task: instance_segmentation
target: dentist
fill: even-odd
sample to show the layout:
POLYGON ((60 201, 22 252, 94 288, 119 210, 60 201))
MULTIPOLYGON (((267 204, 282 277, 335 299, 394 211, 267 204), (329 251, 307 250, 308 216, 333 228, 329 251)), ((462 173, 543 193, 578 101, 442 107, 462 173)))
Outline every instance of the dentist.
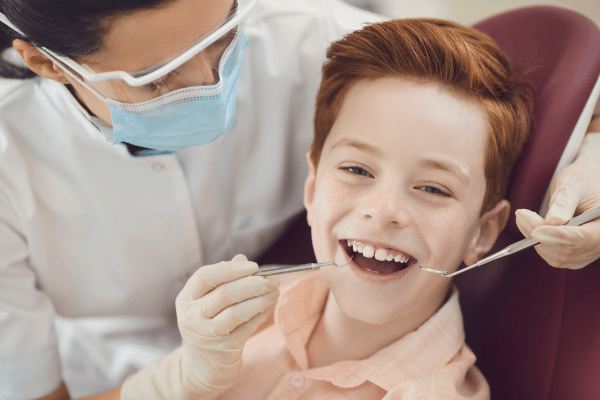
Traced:
POLYGON ((143 398, 179 398, 184 393, 211 395, 201 383, 202 359, 186 344, 172 352, 182 341, 174 321, 176 296, 198 267, 231 259, 239 252, 256 259, 277 237, 292 217, 302 210, 303 187, 307 172, 304 154, 310 148, 315 97, 327 44, 377 17, 338 1, 304 0, 84 0, 3 0, 0 4, 0 132, 0 399, 65 399, 114 389, 96 398, 140 397, 140 389, 156 390, 143 398), (145 370, 119 394, 123 380, 138 370, 145 370), (147 366, 164 354, 163 364, 147 366))

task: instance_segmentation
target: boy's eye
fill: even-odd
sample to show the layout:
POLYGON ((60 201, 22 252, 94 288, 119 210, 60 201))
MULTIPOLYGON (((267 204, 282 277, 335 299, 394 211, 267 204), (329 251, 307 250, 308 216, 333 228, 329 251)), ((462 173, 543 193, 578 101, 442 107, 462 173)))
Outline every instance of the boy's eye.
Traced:
POLYGON ((363 176, 372 176, 369 172, 362 168, 357 166, 352 166, 348 167, 342 167, 341 169, 349 172, 352 174, 363 176))
POLYGON ((417 188, 433 195, 447 197, 451 197, 451 195, 437 187, 428 185, 427 185, 417 188))

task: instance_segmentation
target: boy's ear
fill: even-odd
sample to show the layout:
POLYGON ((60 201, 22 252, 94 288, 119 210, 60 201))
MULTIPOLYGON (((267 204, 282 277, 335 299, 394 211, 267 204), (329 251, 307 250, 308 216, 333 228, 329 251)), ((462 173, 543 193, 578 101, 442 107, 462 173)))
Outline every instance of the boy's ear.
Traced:
POLYGON ((493 209, 486 212, 481 216, 479 227, 468 249, 463 262, 468 266, 474 264, 483 257, 486 253, 490 251, 507 222, 510 214, 510 203, 506 200, 501 200, 493 209))
POLYGON ((29 42, 19 39, 15 39, 13 42, 13 46, 17 52, 29 69, 39 75, 62 83, 66 81, 66 73, 51 60, 44 55, 34 46, 29 42))
POLYGON ((308 166, 309 171, 305 182, 304 193, 304 205, 307 211, 307 221, 309 226, 311 226, 312 211, 312 207, 315 189, 316 174, 315 167, 312 161, 310 150, 306 155, 308 166))

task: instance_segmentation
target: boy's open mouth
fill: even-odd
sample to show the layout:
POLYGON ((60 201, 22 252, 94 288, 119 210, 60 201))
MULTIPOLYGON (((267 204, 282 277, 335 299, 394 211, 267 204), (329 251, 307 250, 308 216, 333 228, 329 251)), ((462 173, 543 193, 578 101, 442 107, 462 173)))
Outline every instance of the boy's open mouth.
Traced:
POLYGON ((353 257, 352 262, 359 268, 364 271, 382 276, 394 274, 410 267, 416 263, 416 259, 410 255, 388 247, 379 247, 375 245, 351 239, 341 240, 340 244, 349 257, 353 257))

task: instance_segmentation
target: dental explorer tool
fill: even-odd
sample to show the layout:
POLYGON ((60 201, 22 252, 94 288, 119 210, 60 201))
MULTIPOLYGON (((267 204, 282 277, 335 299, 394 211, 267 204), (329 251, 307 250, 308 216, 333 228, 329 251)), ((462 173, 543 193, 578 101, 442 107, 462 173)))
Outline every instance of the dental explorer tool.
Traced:
POLYGON ((281 274, 290 272, 294 272, 303 270, 320 268, 320 267, 328 265, 334 265, 339 268, 347 266, 352 259, 353 255, 346 263, 342 265, 338 265, 333 262, 317 263, 313 263, 289 266, 264 270, 258 272, 253 275, 267 276, 268 275, 281 274))
MULTIPOLYGON (((497 259, 514 254, 528 248, 539 244, 540 242, 532 238, 526 238, 508 246, 502 250, 478 261, 479 262, 450 274, 446 271, 438 270, 420 266, 421 270, 439 274, 446 277, 452 277, 497 259)), ((578 226, 591 221, 599 217, 600 217, 600 207, 596 207, 581 214, 573 218, 564 225, 562 226, 578 226)))

